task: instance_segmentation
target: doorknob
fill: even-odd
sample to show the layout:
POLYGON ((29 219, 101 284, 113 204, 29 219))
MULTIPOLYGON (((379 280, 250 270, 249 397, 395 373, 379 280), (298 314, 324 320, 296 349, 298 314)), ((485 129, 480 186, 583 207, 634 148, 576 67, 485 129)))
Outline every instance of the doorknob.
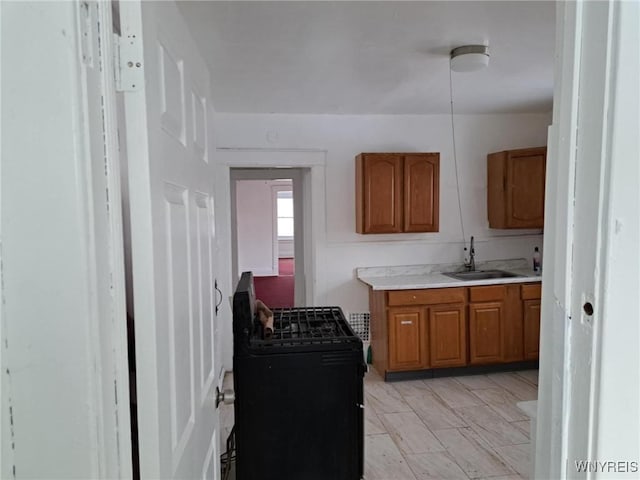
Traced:
POLYGON ((235 400, 235 392, 230 389, 226 389, 222 391, 217 387, 216 388, 215 399, 216 409, 220 403, 229 404, 233 404, 235 400))

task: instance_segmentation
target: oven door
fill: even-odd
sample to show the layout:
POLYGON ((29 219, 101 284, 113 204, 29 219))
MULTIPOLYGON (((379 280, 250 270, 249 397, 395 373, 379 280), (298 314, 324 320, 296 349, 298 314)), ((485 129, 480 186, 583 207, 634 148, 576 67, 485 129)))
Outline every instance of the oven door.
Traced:
POLYGON ((318 480, 357 480, 362 478, 364 457, 363 452, 363 373, 362 349, 352 349, 337 351, 265 355, 249 355, 234 359, 234 380, 236 395, 235 411, 236 429, 236 471, 238 480, 270 480, 293 479, 318 480))

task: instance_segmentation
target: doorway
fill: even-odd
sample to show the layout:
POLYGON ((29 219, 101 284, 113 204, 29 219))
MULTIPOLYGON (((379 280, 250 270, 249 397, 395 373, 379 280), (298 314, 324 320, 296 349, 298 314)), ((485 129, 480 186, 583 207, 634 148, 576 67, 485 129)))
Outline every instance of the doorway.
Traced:
POLYGON ((269 307, 291 307, 304 305, 306 296, 305 287, 304 261, 305 251, 304 247, 305 227, 303 220, 303 168, 230 168, 232 254, 232 275, 235 284, 243 271, 253 271, 255 280, 256 297, 264 301, 269 307))
POLYGON ((294 205, 292 179, 285 178, 273 180, 237 180, 235 185, 236 197, 236 236, 238 272, 250 271, 254 274, 256 298, 260 299, 269 307, 289 308, 294 306, 295 250, 294 205))

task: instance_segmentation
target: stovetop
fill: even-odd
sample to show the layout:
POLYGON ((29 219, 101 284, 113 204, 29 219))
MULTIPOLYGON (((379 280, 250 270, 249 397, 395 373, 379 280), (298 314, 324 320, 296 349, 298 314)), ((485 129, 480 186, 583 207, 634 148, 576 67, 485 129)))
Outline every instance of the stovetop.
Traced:
POLYGON ((322 351, 353 350, 362 350, 362 342, 349 325, 340 307, 335 306, 315 307, 274 308, 273 334, 265 336, 261 322, 257 317, 255 292, 252 272, 243 272, 233 297, 233 322, 234 356, 247 355, 251 352, 258 354, 267 354, 322 351))
POLYGON ((339 307, 301 307, 299 308, 279 308, 273 309, 274 317, 274 330, 271 338, 263 339, 260 325, 257 323, 250 343, 255 346, 288 345, 340 343, 356 343, 360 341, 347 322, 342 311, 339 307))

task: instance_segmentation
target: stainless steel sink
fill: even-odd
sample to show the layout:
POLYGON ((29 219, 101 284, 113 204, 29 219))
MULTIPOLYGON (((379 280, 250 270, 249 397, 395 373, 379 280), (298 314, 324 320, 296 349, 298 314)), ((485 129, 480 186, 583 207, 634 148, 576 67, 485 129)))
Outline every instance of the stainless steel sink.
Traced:
POLYGON ((443 273, 443 274, 456 279, 461 280, 471 281, 475 280, 494 279, 509 278, 518 277, 521 275, 514 274, 509 272, 498 270, 481 270, 479 271, 448 272, 443 273))

